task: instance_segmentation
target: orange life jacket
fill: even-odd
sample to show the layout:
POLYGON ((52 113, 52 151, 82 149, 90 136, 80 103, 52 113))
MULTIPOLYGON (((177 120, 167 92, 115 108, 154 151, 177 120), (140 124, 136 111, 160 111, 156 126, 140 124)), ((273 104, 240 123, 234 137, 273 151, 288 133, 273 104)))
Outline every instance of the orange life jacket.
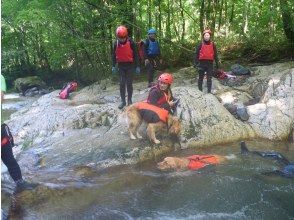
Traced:
POLYGON ((214 46, 213 42, 211 42, 208 44, 202 43, 202 44, 199 54, 199 60, 209 60, 213 61, 214 59, 214 46))
POLYGON ((219 159, 216 156, 212 155, 193 155, 189 157, 186 158, 190 160, 190 161, 188 165, 188 169, 193 170, 198 170, 205 167, 205 166, 210 165, 215 165, 220 163, 219 159))
POLYGON ((125 44, 121 44, 117 41, 116 49, 115 53, 116 55, 116 59, 118 63, 133 62, 134 60, 133 51, 131 47, 131 43, 129 38, 125 44))
POLYGON ((139 102, 135 104, 136 108, 139 110, 149 110, 157 114, 160 120, 165 123, 167 122, 168 115, 169 113, 168 111, 164 109, 148 103, 146 102, 139 102))

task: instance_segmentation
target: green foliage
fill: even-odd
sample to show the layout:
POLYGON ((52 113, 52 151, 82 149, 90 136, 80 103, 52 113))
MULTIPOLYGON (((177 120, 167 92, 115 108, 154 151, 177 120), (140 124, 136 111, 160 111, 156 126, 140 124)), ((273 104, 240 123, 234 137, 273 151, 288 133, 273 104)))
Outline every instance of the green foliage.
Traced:
POLYGON ((56 79, 75 79, 85 83, 89 83, 100 80, 110 75, 112 41, 115 39, 114 32, 117 25, 124 24, 129 28, 130 34, 136 41, 146 38, 147 30, 152 27, 158 29, 158 37, 161 43, 163 58, 168 67, 191 65, 196 44, 201 40, 202 28, 209 27, 213 30, 215 40, 224 59, 238 59, 238 57, 251 57, 256 54, 258 59, 270 55, 274 59, 294 56, 290 49, 293 44, 293 18, 294 5, 293 1, 282 0, 278 1, 235 0, 202 0, 198 1, 182 0, 177 1, 167 0, 142 0, 138 1, 130 0, 123 1, 65 0, 11 0, 2 2, 2 72, 10 82, 16 78, 28 75, 38 75, 47 81, 56 81, 56 79))

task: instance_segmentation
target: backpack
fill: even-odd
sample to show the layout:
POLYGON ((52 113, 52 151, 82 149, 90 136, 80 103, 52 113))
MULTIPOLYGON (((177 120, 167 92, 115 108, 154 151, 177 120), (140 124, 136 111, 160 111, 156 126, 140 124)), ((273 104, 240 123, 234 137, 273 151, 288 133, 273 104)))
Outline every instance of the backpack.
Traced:
POLYGON ((59 94, 59 97, 62 99, 66 99, 68 98, 70 93, 76 90, 78 85, 77 86, 77 82, 73 82, 75 81, 71 82, 68 83, 64 86, 59 94))
POLYGON ((231 70, 233 74, 238 76, 245 75, 249 75, 251 74, 249 69, 245 67, 242 67, 244 66, 237 64, 235 64, 231 66, 231 70))
POLYGON ((1 123, 1 147, 9 146, 13 147, 14 145, 14 140, 9 128, 7 124, 3 123, 2 125, 1 123))

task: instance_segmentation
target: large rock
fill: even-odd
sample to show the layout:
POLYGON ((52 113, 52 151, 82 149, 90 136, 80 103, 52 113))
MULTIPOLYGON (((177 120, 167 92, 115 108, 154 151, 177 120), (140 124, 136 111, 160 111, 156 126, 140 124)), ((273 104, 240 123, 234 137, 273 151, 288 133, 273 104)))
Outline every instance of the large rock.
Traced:
POLYGON ((28 76, 30 77, 20 78, 16 79, 14 82, 15 89, 19 92, 23 93, 24 94, 26 90, 30 89, 34 87, 37 87, 38 89, 42 89, 46 88, 46 84, 40 77, 36 76, 28 76))
POLYGON ((208 94, 204 94, 194 87, 193 86, 184 88, 180 87, 174 89, 174 93, 180 100, 180 104, 178 110, 178 114, 182 120, 183 130, 183 136, 187 139, 190 146, 207 146, 224 143, 254 137, 254 132, 250 126, 236 119, 225 109, 215 96, 208 94))
POLYGON ((267 89, 261 100, 261 103, 249 106, 248 107, 248 111, 250 115, 249 123, 253 128, 259 137, 277 140, 283 140, 287 139, 292 131, 293 127, 294 117, 294 68, 282 71, 271 76, 267 86, 267 89))
MULTIPOLYGON (((120 102, 118 83, 113 83, 108 80, 101 84, 94 84, 77 92, 73 92, 69 100, 62 100, 58 98, 58 91, 42 96, 31 106, 14 113, 8 122, 15 137, 15 142, 19 144, 19 148, 28 149, 18 155, 23 167, 37 166, 41 163, 43 167, 67 167, 89 165, 97 167, 106 167, 124 164, 129 164, 148 159, 155 158, 174 149, 177 145, 163 135, 163 144, 159 146, 154 146, 147 140, 144 126, 140 129, 145 139, 133 141, 129 139, 124 114, 116 108, 120 102), (27 153, 31 150, 37 154, 29 160, 25 159, 27 153)), ((182 136, 187 142, 187 146, 207 146, 229 142, 258 136, 273 139, 284 139, 288 137, 293 128, 293 69, 280 65, 282 71, 276 71, 272 74, 256 73, 254 77, 248 79, 251 83, 262 78, 269 81, 260 103, 246 107, 250 115, 249 123, 238 120, 223 106, 219 99, 224 101, 224 97, 232 96, 233 103, 248 101, 251 97, 249 92, 250 84, 246 82, 242 87, 234 88, 223 86, 214 79, 214 89, 220 99, 211 94, 205 94, 199 91, 195 83, 191 68, 176 74, 173 92, 176 98, 180 98, 180 104, 178 110, 178 115, 182 120, 183 129, 182 136)), ((133 101, 140 101, 147 98, 146 82, 134 83, 134 92, 133 101)), ((270 65, 267 69, 278 68, 270 65)))

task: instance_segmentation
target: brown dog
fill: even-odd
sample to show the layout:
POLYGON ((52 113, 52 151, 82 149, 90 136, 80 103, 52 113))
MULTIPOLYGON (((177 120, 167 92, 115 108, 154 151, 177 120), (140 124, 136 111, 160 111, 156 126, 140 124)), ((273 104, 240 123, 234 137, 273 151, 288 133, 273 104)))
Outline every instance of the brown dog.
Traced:
POLYGON ((134 104, 126 108, 126 112, 128 127, 129 134, 131 139, 135 139, 143 137, 139 134, 138 130, 142 123, 144 121, 148 123, 147 128, 147 134, 151 141, 155 143, 155 144, 159 144, 160 142, 156 137, 156 133, 161 132, 167 131, 170 134, 174 136, 178 136, 180 134, 181 128, 180 122, 178 118, 169 114, 167 116, 166 123, 163 122, 159 120, 158 122, 152 123, 148 122, 145 118, 141 111, 138 107, 137 103, 134 104))
POLYGON ((209 165, 216 165, 222 163, 223 163, 229 158, 225 156, 215 155, 193 155, 189 157, 165 157, 163 161, 158 163, 157 165, 158 169, 163 170, 178 170, 198 170, 203 168, 209 165))

